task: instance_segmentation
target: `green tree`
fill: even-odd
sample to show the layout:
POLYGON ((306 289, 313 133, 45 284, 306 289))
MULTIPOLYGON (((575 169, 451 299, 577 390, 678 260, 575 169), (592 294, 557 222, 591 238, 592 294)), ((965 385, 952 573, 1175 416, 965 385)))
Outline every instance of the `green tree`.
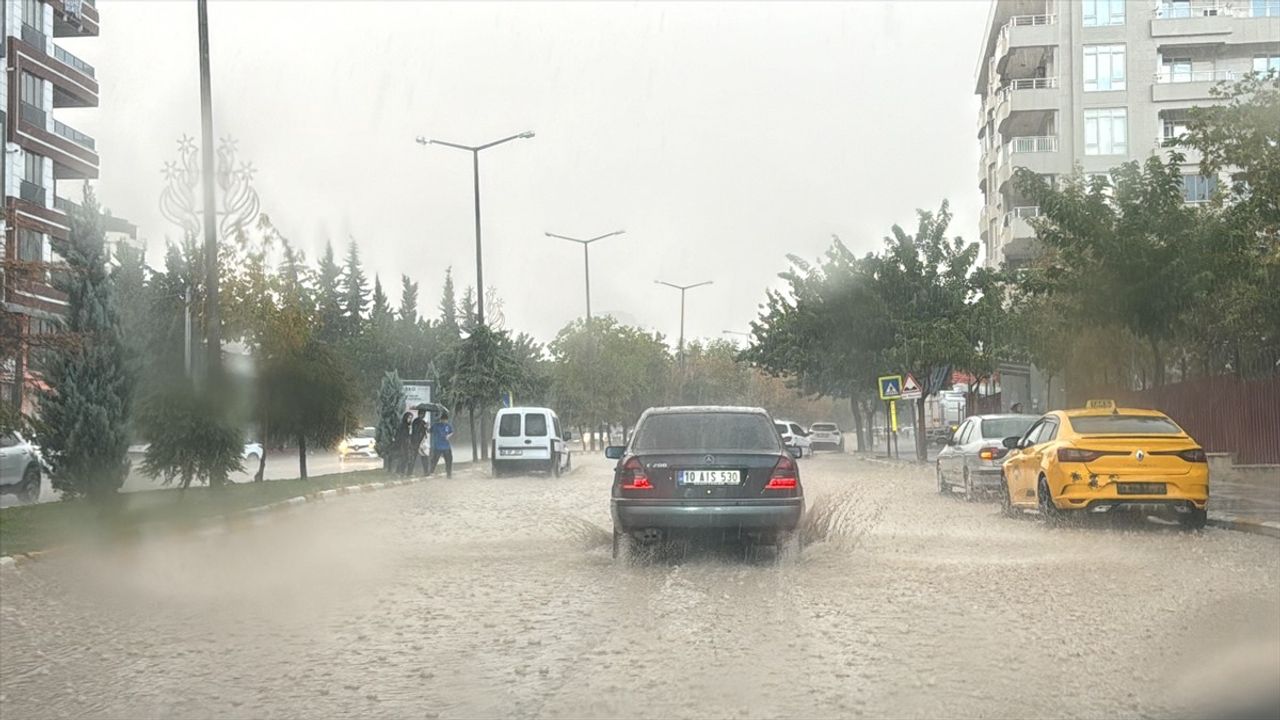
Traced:
POLYGON ((410 281, 408 275, 402 275, 402 289, 398 315, 402 328, 416 327, 418 323, 418 283, 410 281))
POLYGON ((384 459, 384 469, 390 472, 393 468, 393 452, 406 401, 403 384, 398 374, 394 370, 383 373, 378 396, 378 422, 375 433, 375 448, 378 455, 384 459))
POLYGON ((349 242, 345 263, 340 280, 340 304, 343 321, 344 339, 351 339, 359 336, 363 321, 369 306, 367 279, 361 266, 358 247, 355 240, 349 242))
POLYGON ((335 262, 332 244, 326 242, 325 251, 319 262, 316 278, 316 298, 318 329, 320 339, 330 342, 338 341, 343 335, 344 319, 343 299, 340 289, 341 268, 335 262))
POLYGON ((450 266, 446 270, 441 299, 439 304, 440 324, 445 331, 449 331, 456 335, 460 332, 458 317, 458 304, 450 266))
POLYGON ((40 392, 41 441, 44 457, 52 468, 52 486, 69 498, 86 497, 99 502, 115 494, 129 473, 127 428, 133 403, 134 377, 121 332, 120 321, 112 297, 112 283, 105 266, 103 216, 92 192, 86 185, 83 205, 70 211, 70 237, 65 249, 66 271, 55 276, 55 285, 68 295, 67 313, 61 324, 77 341, 73 346, 53 355, 45 371, 46 388, 40 392))

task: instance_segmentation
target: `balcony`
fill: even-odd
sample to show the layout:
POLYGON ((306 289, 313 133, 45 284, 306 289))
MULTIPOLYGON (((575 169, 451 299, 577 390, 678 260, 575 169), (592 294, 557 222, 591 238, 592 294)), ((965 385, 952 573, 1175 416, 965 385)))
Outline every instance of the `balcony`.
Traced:
POLYGON ((61 62, 73 68, 88 77, 92 78, 96 77, 94 67, 61 47, 55 44, 53 56, 61 62))
POLYGON ((53 204, 55 209, 60 211, 69 215, 74 211, 79 210, 80 205, 63 197, 54 195, 53 204))
POLYGON ((1229 70, 1180 71, 1165 69, 1155 74, 1155 83, 1152 87, 1152 101, 1190 101, 1211 99, 1210 89, 1217 83, 1234 81, 1241 75, 1237 71, 1229 70))
POLYGON ((99 32, 99 15, 95 3, 84 0, 48 0, 48 4, 54 8, 54 36, 59 38, 66 37, 78 37, 97 36, 99 32))
POLYGON ((1058 93, 1058 80, 1055 76, 1044 78, 1028 78, 1011 80, 997 93, 994 117, 997 128, 1003 132, 1008 130, 1008 121, 1013 113, 1024 112, 1052 112, 1057 110, 1060 104, 1060 97, 1058 93))
POLYGON ((53 123, 53 127, 54 133, 82 147, 92 151, 96 151, 96 144, 94 138, 74 129, 55 119, 53 123))
POLYGON ((997 38, 994 57, 997 61, 996 69, 1002 71, 1009 52, 1013 48, 1057 45, 1057 14, 1039 14, 1037 15, 1017 15, 1012 17, 1001 29, 997 38))
POLYGON ((1058 150, 1059 145, 1057 136, 1028 136, 1013 138, 1001 148, 997 177, 998 186, 1002 186, 1010 180, 1016 167, 1025 167, 1039 174, 1057 174, 1061 172, 1058 150))
POLYGON ((1195 44, 1205 42, 1207 36, 1221 36, 1214 41, 1241 43, 1274 42, 1276 29, 1280 28, 1280 0, 1206 0, 1190 2, 1164 2, 1157 6, 1155 16, 1151 23, 1152 37, 1175 43, 1195 44), (1258 23, 1258 19, 1270 19, 1271 22, 1258 23))
POLYGON ((1006 213, 1003 219, 1003 226, 1009 230, 1009 239, 1033 238, 1037 235, 1028 220, 1041 215, 1039 206, 1019 206, 1006 213))
POLYGON ((20 183, 20 188, 19 197, 24 201, 40 207, 45 207, 46 192, 44 187, 24 179, 20 183))

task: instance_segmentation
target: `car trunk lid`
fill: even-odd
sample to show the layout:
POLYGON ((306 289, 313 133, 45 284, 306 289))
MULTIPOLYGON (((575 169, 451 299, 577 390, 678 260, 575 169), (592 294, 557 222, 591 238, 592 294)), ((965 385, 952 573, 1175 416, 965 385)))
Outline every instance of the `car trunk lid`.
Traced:
POLYGON ((1125 476, 1180 475, 1190 472, 1192 464, 1179 456, 1179 452, 1196 448, 1197 444, 1186 435, 1163 435, 1155 436, 1133 435, 1100 435, 1082 437, 1076 444, 1077 449, 1097 451, 1105 454, 1085 463, 1089 474, 1125 476))
POLYGON ((653 489, 643 495, 656 499, 677 499, 693 501, 710 501, 761 497, 780 456, 774 453, 736 451, 730 452, 645 454, 637 456, 653 489))

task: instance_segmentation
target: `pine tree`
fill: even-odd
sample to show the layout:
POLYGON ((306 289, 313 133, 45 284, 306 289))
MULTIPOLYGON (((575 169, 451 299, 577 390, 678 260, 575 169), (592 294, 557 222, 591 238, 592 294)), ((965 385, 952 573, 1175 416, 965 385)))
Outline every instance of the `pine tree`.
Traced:
POLYGON ((61 322, 63 329, 75 337, 75 345, 54 354, 43 375, 47 388, 40 392, 40 421, 45 431, 40 438, 45 458, 52 467, 52 486, 66 497, 86 496, 98 502, 111 497, 121 486, 129 470, 127 425, 132 407, 134 379, 112 296, 112 284, 105 265, 103 218, 93 192, 86 186, 83 205, 70 213, 70 239, 65 249, 67 271, 58 275, 55 285, 68 295, 67 315, 61 322))
POLYGON ((401 321, 406 327, 416 327, 418 320, 418 283, 410 281, 408 275, 402 275, 402 291, 398 314, 401 321))
POLYGON ((395 462, 394 451, 395 441, 406 402, 406 398, 402 382, 397 372, 393 370, 384 373, 378 393, 378 422, 375 433, 375 449, 379 456, 384 458, 384 470, 393 471, 395 462))
POLYGON ((392 317, 392 312, 386 295, 381 285, 379 276, 375 275, 375 279, 372 304, 370 312, 370 317, 372 322, 375 327, 383 327, 390 324, 392 317))
POLYGON ((349 338, 357 336, 369 305, 367 279, 360 264, 358 248, 353 239, 349 244, 341 282, 341 309, 345 336, 349 338))
POLYGON ((477 325, 477 311, 475 293, 473 287, 469 286, 464 290, 461 300, 458 305, 458 312, 460 316, 460 326, 463 331, 470 333, 477 325))
POLYGON ((339 292, 340 268, 335 262, 332 244, 327 241, 325 251, 319 262, 316 283, 316 301, 318 317, 318 331, 320 338, 326 341, 335 341, 340 337, 343 323, 343 309, 342 298, 339 292))
POLYGON ((439 306, 441 327, 450 332, 456 336, 459 328, 457 310, 457 300, 450 266, 446 271, 442 295, 439 306))

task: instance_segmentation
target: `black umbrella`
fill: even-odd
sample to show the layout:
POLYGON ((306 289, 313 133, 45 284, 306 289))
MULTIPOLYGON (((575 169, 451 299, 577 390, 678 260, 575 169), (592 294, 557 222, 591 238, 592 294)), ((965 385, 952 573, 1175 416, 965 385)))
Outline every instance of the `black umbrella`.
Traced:
POLYGON ((448 413, 447 407, 436 403, 420 403, 414 407, 416 410, 429 411, 433 413, 448 413))

